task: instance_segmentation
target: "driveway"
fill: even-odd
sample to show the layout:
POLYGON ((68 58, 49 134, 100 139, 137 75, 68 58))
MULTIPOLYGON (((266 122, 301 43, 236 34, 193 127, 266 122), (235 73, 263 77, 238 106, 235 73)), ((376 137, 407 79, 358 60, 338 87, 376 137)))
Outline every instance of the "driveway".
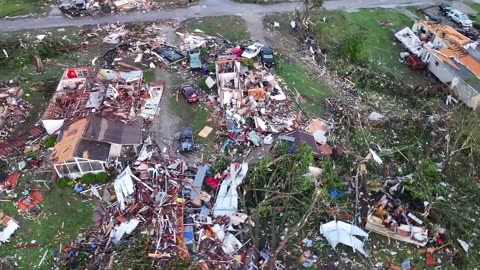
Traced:
MULTIPOLYGON (((49 17, 41 18, 29 18, 10 20, 6 19, 0 20, 0 32, 14 31, 58 27, 89 25, 123 22, 145 22, 174 19, 178 19, 182 20, 192 18, 215 16, 234 16, 246 17, 261 16, 267 13, 278 12, 291 12, 302 4, 298 2, 291 2, 267 5, 249 4, 236 3, 229 0, 204 0, 194 6, 166 11, 132 12, 113 15, 109 15, 93 17, 85 17, 70 19, 56 12, 51 12, 49 17)), ((335 1, 326 1, 323 6, 329 10, 353 10, 361 8, 370 8, 379 7, 390 8, 398 6, 419 5, 433 2, 430 0, 337 0, 335 1)))

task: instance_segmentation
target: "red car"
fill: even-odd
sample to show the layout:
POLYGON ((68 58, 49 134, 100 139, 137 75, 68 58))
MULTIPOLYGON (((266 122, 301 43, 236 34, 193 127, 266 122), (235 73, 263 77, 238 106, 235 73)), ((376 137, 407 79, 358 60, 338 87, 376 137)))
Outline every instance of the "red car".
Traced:
POLYGON ((189 85, 184 85, 180 87, 180 91, 183 95, 188 103, 194 103, 198 101, 199 101, 200 97, 197 91, 193 86, 189 85))

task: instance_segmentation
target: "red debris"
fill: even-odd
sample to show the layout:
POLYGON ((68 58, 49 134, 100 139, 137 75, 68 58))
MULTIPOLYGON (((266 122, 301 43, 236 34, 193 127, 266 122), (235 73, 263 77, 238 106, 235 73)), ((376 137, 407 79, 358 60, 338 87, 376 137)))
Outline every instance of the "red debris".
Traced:
POLYGON ((19 201, 17 203, 17 207, 22 211, 26 211, 28 210, 39 203, 44 199, 42 194, 38 191, 34 190, 36 191, 31 191, 29 195, 26 196, 19 201))

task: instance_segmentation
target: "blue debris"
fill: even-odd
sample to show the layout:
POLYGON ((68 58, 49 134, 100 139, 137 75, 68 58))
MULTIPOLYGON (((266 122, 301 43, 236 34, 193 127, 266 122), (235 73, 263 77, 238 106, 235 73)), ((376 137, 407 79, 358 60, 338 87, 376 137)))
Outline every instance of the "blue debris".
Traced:
POLYGON ((406 259, 402 262, 401 266, 402 270, 410 270, 411 268, 411 264, 410 259, 406 259))
POLYGON ((298 150, 299 149, 295 146, 291 147, 290 149, 288 149, 287 153, 290 154, 296 153, 298 150))
POLYGON ((328 194, 333 197, 338 198, 342 197, 343 195, 343 193, 335 188, 336 189, 332 189, 328 191, 328 194))
POLYGON ((311 259, 307 259, 307 261, 306 259, 302 265, 305 267, 312 267, 314 262, 315 261, 311 259))
POLYGON ((303 242, 302 240, 304 246, 309 247, 311 247, 313 244, 313 240, 306 238, 304 240, 303 238, 303 242))

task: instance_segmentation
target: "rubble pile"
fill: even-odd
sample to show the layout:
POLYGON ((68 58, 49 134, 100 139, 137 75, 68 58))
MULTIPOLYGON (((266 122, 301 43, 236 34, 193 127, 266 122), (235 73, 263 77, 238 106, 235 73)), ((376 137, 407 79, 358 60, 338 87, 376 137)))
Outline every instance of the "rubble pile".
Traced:
POLYGON ((42 122, 48 133, 53 134, 62 128, 67 120, 75 119, 93 114, 99 114, 110 119, 131 121, 144 114, 150 109, 145 107, 145 103, 157 102, 151 106, 157 106, 160 99, 156 97, 158 92, 161 92, 163 88, 155 84, 148 86, 143 83, 143 71, 132 71, 126 72, 86 67, 83 68, 70 68, 66 69, 48 106, 42 117, 42 122))
POLYGON ((113 14, 131 11, 140 11, 144 12, 152 10, 164 9, 168 9, 198 2, 198 0, 182 1, 177 0, 165 1, 161 5, 158 1, 152 0, 59 0, 59 8, 62 13, 68 17, 91 16, 102 14, 113 14))
POLYGON ((17 86, 0 86, 0 128, 1 126, 0 135, 0 140, 4 140, 8 138, 12 132, 14 132, 18 126, 26 120, 29 116, 29 112, 32 108, 31 104, 22 98, 24 92, 22 88, 17 86))
MULTIPOLYGON (((187 56, 197 54, 201 58, 206 58, 206 62, 213 63, 218 55, 224 53, 230 53, 230 49, 227 49, 228 41, 199 33, 194 34, 177 32, 176 35, 182 39, 182 43, 178 47, 168 42, 163 38, 155 34, 162 29, 154 23, 139 31, 128 30, 125 25, 107 25, 101 29, 109 33, 103 37, 103 42, 109 44, 115 44, 116 46, 110 49, 102 55, 100 64, 104 68, 111 68, 119 66, 136 69, 135 64, 141 64, 152 68, 156 67, 177 68, 171 64, 181 63, 180 67, 187 68, 187 56), (207 48, 207 55, 200 55, 200 48, 207 48)), ((198 67, 194 68, 190 67, 191 70, 202 70, 202 61, 199 59, 198 67)))
POLYGON ((112 1, 98 0, 61 0, 59 4, 59 8, 62 13, 69 17, 88 16, 93 16, 102 13, 106 14, 122 12, 134 10, 142 11, 146 11, 160 8, 159 7, 159 4, 152 0, 116 0, 112 1))
MULTIPOLYGON (((193 256, 208 269, 223 269, 228 266, 241 261, 239 254, 245 252, 244 244, 248 241, 248 230, 244 225, 248 216, 238 211, 238 197, 235 186, 241 184, 249 167, 245 164, 233 163, 229 170, 215 174, 210 166, 203 165, 196 168, 188 167, 183 160, 155 155, 160 150, 149 146, 150 158, 143 159, 141 154, 139 160, 130 165, 116 167, 119 172, 112 186, 93 186, 80 194, 95 196, 103 203, 97 207, 95 218, 97 227, 88 233, 81 234, 74 245, 70 245, 69 250, 81 250, 94 244, 99 250, 109 255, 114 247, 129 239, 134 231, 145 233, 149 236, 147 243, 148 251, 146 255, 153 260, 155 266, 160 267, 175 257, 187 258, 193 256)), ((101 268, 102 257, 98 255, 96 264, 101 268)), ((93 255, 98 253, 87 248, 86 250, 93 255)))

